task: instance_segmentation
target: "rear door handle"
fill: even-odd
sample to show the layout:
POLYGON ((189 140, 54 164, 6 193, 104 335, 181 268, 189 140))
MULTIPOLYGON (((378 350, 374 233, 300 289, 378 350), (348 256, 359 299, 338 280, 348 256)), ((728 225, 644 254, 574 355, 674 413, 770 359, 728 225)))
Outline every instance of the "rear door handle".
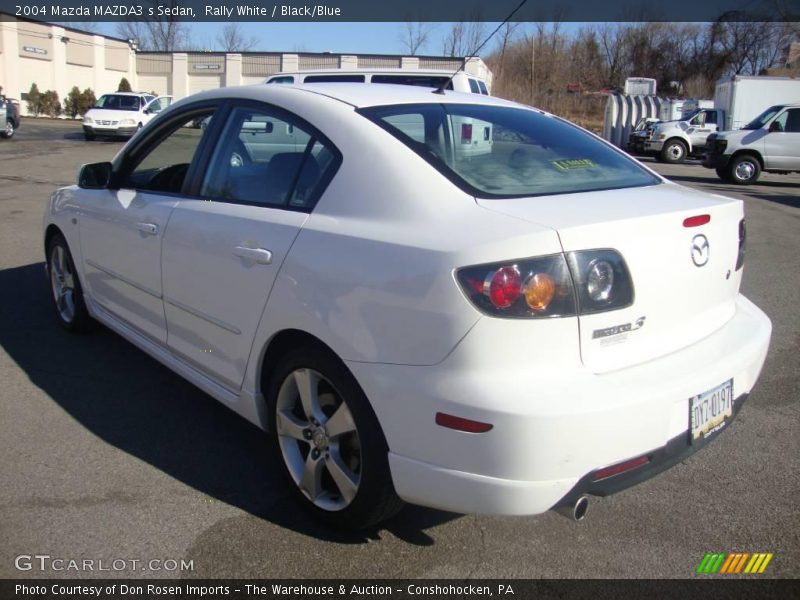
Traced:
POLYGON ((243 246, 238 246, 233 249, 233 254, 237 256, 254 262, 260 264, 271 264, 272 260, 272 252, 263 248, 251 248, 243 246))
POLYGON ((136 223, 136 228, 140 231, 146 234, 151 235, 158 235, 158 225, 151 223, 139 222, 141 223, 136 223))

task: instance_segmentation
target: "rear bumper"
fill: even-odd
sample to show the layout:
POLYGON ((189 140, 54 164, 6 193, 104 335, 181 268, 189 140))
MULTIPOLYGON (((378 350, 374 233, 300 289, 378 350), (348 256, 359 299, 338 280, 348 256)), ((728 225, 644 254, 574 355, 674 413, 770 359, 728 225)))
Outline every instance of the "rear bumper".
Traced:
MULTIPOLYGON (((433 367, 419 367, 354 363, 348 364, 372 401, 390 447, 389 461, 396 492, 408 502, 463 513, 521 515, 541 513, 583 494, 608 495, 653 476, 705 446, 718 432, 699 444, 689 445, 689 399, 733 377, 736 412, 754 385, 765 360, 772 328, 768 317, 744 297, 738 297, 734 316, 719 330, 687 348, 637 366, 599 375, 578 364, 552 365, 502 366, 502 360, 481 368, 480 349, 487 341, 477 325, 445 362, 433 367), (435 426, 435 412, 444 412, 494 425, 488 433, 472 434, 435 426), (648 465, 596 482, 592 475, 599 469, 644 455, 649 457, 648 465)), ((494 355, 500 347, 511 357, 517 353, 512 341, 494 338, 488 346, 494 355)), ((489 338, 497 332, 497 320, 492 320, 489 338)), ((520 347, 530 352, 530 345, 520 347)))

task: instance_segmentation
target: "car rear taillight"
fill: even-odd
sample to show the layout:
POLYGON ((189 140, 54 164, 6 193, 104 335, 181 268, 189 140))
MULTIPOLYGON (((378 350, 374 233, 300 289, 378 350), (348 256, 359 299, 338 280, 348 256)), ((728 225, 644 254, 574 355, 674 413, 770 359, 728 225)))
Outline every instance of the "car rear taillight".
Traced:
POLYGON ((456 271, 456 278, 470 301, 481 311, 492 316, 521 318, 560 317, 601 312, 623 308, 633 304, 633 285, 625 262, 617 251, 604 249, 573 252, 566 255, 560 254, 466 267, 456 271))
POLYGON ((493 316, 510 317, 546 317, 575 315, 574 293, 565 258, 562 254, 549 256, 467 267, 458 270, 456 276, 463 290, 474 305, 482 311, 493 316))
POLYGON ((568 261, 576 291, 579 314, 589 314, 625 308, 633 303, 634 294, 632 280, 626 264, 621 255, 615 249, 574 251, 568 254, 568 261))
POLYGON ((740 270, 743 266, 745 256, 746 236, 746 232, 745 221, 743 218, 739 223, 739 240, 738 253, 735 270, 740 270))

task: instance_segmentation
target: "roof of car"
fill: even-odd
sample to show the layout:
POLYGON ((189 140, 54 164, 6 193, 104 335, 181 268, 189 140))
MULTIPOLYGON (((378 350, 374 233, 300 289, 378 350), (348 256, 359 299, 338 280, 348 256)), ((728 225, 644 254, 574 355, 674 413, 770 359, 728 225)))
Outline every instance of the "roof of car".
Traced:
POLYGON ((416 76, 428 76, 432 75, 441 76, 462 75, 481 80, 485 79, 479 76, 459 71, 454 74, 453 69, 417 69, 411 70, 407 68, 393 67, 382 68, 378 67, 371 67, 369 68, 347 69, 338 68, 309 70, 299 71, 287 71, 279 72, 269 75, 267 79, 281 76, 330 75, 379 74, 384 74, 416 76))
POLYGON ((357 108, 398 104, 441 103, 477 104, 526 108, 519 104, 495 97, 471 93, 463 93, 446 90, 444 94, 435 94, 433 89, 407 85, 351 83, 338 83, 317 83, 310 85, 276 85, 264 84, 221 88, 198 94, 194 98, 226 98, 235 97, 270 100, 283 95, 304 94, 313 94, 346 103, 357 108))

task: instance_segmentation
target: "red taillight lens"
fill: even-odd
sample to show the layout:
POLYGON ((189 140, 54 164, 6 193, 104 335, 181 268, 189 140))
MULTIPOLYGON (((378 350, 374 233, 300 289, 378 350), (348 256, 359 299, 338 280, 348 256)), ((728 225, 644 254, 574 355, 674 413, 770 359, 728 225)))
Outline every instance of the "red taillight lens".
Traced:
POLYGON ((520 275, 516 268, 508 266, 509 267, 503 267, 494 272, 489 280, 488 293, 490 299, 493 305, 497 308, 506 308, 510 306, 519 298, 521 291, 521 286, 520 275))
POLYGON ((473 128, 472 124, 462 124, 461 129, 461 144, 470 144, 472 141, 472 134, 473 128))
POLYGON ((575 314, 575 295, 564 254, 468 267, 457 270, 456 276, 465 294, 478 309, 490 315, 506 317, 539 317, 570 316, 575 314))
POLYGON ((444 413, 438 412, 435 418, 436 424, 447 428, 470 433, 482 433, 487 432, 493 428, 492 424, 480 422, 444 413))
POLYGON ((592 477, 592 481, 599 481, 642 466, 650 462, 650 458, 647 456, 642 456, 637 458, 613 465, 599 470, 594 473, 592 477))
POLYGON ((683 222, 683 226, 688 228, 700 226, 709 223, 711 219, 711 216, 707 214, 697 215, 692 217, 686 218, 683 222))

